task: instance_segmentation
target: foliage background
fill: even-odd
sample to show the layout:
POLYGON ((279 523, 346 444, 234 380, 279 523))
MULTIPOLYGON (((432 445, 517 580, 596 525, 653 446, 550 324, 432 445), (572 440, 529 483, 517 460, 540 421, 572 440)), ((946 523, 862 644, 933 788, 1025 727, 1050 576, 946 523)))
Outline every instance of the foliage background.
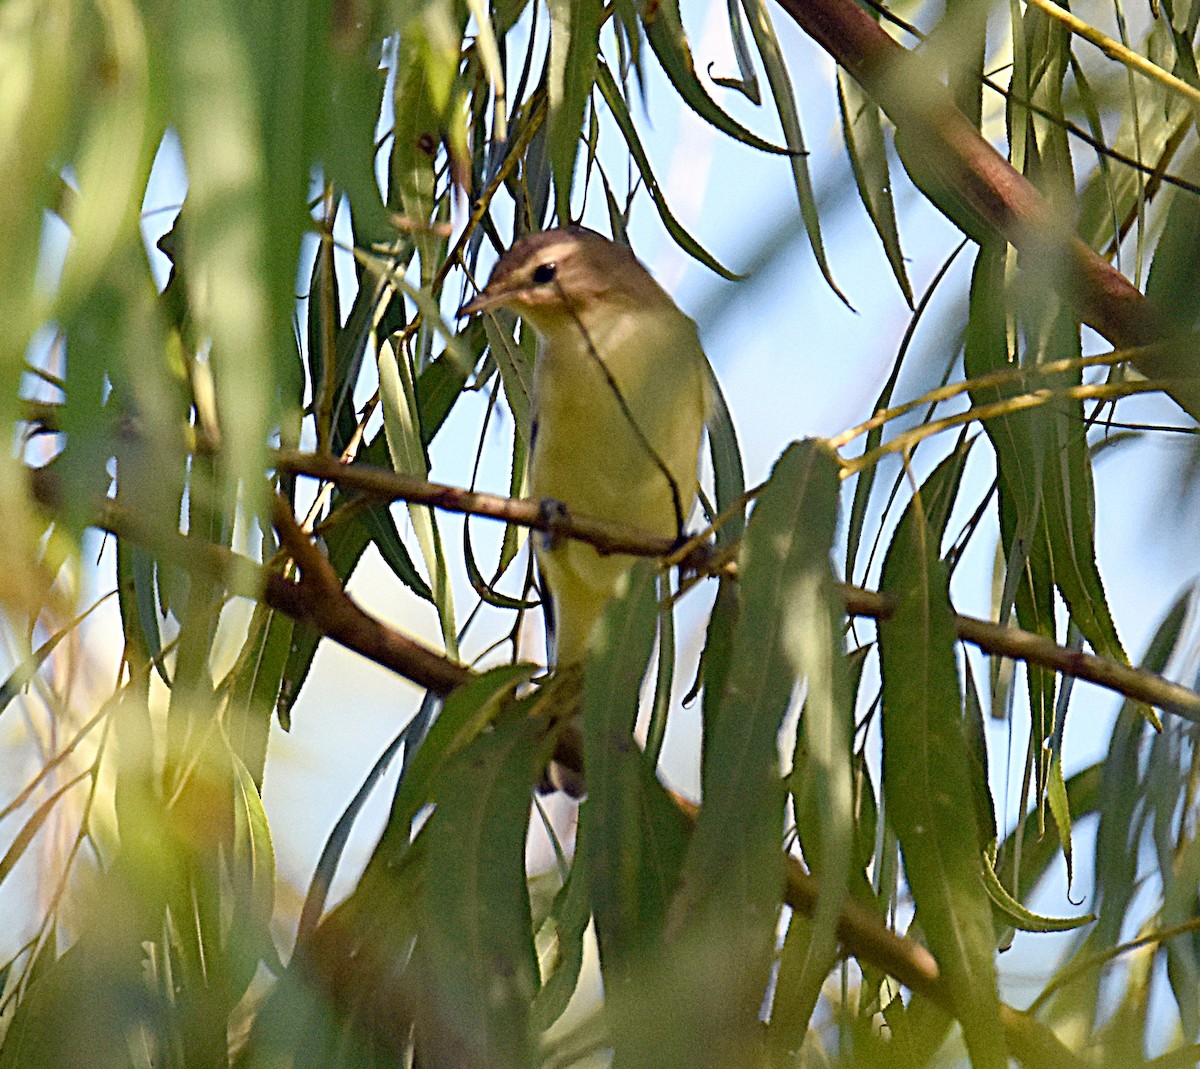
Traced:
MULTIPOLYGON (((730 75, 745 48, 742 92, 691 73, 669 4, 423 5, 7 2, 1 9, 0 189, 10 234, 0 266, 1 399, 18 448, 0 464, 6 533, 1 584, 13 671, 3 690, 11 773, 1 891, 14 919, 5 978, 4 1065, 393 1064, 571 1064, 611 1051, 639 1064, 920 1064, 969 1056, 974 1064, 1193 1064, 1198 1048, 1192 699, 1139 680, 1168 712, 1153 734, 1146 706, 1125 705, 1108 737, 1073 725, 1096 714, 1061 674, 1080 658, 1030 656, 1031 670, 956 651, 937 547, 952 551, 954 606, 1119 661, 1164 617, 1146 666, 1194 682, 1193 645, 1175 583, 1192 571, 1186 507, 1192 421, 1120 363, 1083 369, 1078 354, 1107 351, 1077 313, 1126 348, 1194 327, 1194 21, 1191 10, 1080 12, 1176 79, 1066 36, 1062 14, 965 4, 892 11, 930 34, 906 68, 861 58, 872 36, 843 4, 687 8, 684 19, 724 28, 716 75, 730 75), (367 815, 358 812, 382 766, 348 807, 327 792, 334 755, 321 752, 268 823, 257 792, 287 749, 271 719, 288 720, 323 631, 441 693, 451 688, 473 584, 457 520, 356 499, 326 452, 416 476, 385 496, 412 498, 425 475, 466 486, 478 440, 481 487, 518 492, 530 341, 506 321, 470 325, 453 339, 432 313, 468 294, 458 256, 480 282, 496 247, 554 213, 624 234, 663 276, 712 247, 753 280, 681 284, 726 382, 756 483, 792 436, 837 433, 883 406, 974 375, 973 388, 884 431, 909 446, 934 420, 992 403, 983 438, 946 427, 900 463, 890 454, 843 484, 838 573, 912 598, 876 630, 859 619, 842 660, 841 600, 832 583, 838 469, 811 443, 788 450, 752 514, 736 586, 724 580, 708 639, 701 715, 676 707, 664 779, 704 799, 693 830, 638 757, 604 746, 605 732, 627 732, 656 614, 644 584, 613 610, 610 645, 582 685, 590 789, 573 863, 524 867, 529 794, 578 679, 511 703, 522 669, 500 669, 456 692, 421 743, 433 705, 397 682, 388 697, 389 736, 419 707, 367 815), (956 126, 929 78, 1036 184, 1053 208, 1158 303, 1154 318, 1129 288, 1094 296, 1054 227, 977 202, 946 146, 956 126), (999 1003, 993 951, 1017 927, 1055 927, 980 883, 993 809, 1006 835, 1025 798, 1036 815, 996 855, 999 882, 1025 903, 1075 831, 1073 914, 1085 892, 1100 918, 1069 935, 1027 934, 1040 993, 1026 1016, 999 1003), (276 882, 273 843, 297 823, 332 828, 304 909, 276 882), (348 609, 337 590, 370 544, 356 595, 385 618, 425 593, 435 605, 414 622, 451 660, 430 659, 348 609), (660 175, 676 92, 725 130, 679 150, 684 180, 660 194, 629 133, 638 130, 660 175), (733 179, 688 213, 698 158, 750 134, 800 147, 793 98, 803 103, 811 157, 733 146, 733 179), (771 767, 775 736, 799 678, 807 694, 789 806, 771 767), (350 899, 325 898, 351 824, 365 842, 386 813, 386 829, 350 899), (1165 523, 1139 527, 1137 544, 1103 541, 1108 513, 1160 484, 1165 523), (764 397, 827 396, 839 364, 858 392, 835 413, 764 415, 764 397), (597 1018, 594 976, 564 1019, 594 914, 608 1009, 597 1018), (856 71, 887 119, 789 23, 789 12, 856 71), (872 232, 895 281, 867 284, 861 238, 872 232), (760 189, 790 173, 799 207, 757 203, 760 189), (794 311, 824 269, 826 313, 815 323, 794 311), (930 201, 974 239, 920 304, 958 238, 930 201), (767 17, 778 24, 799 93, 789 89, 767 17), (898 330, 908 295, 920 310, 911 348, 898 330), (319 529, 330 573, 288 516, 319 529), (784 835, 819 885, 780 864, 784 835), (752 373, 745 354, 790 324, 752 373), (838 99, 849 155, 826 133, 838 99), (703 724, 703 764, 679 737, 703 724), (1083 147, 1080 130, 1142 168, 1083 147), (1056 979, 1045 985, 1048 947, 1064 947, 1056 979), (410 845, 410 823, 431 802, 435 815, 410 845), (305 468, 337 477, 316 498, 305 468), (801 221, 815 259, 794 259, 801 221), (175 198, 187 181, 184 211, 149 214, 175 198), (1117 575, 1150 576, 1124 598, 1117 575), (1082 863, 1098 816, 1094 872, 1082 863), (981 90, 981 68, 1010 95, 981 90), (857 333, 870 362, 846 355, 857 333), (1018 408, 1038 388, 1050 403, 1018 408), (840 310, 835 285, 862 314, 840 310)), ((514 625, 526 578, 523 528, 472 523, 470 551, 484 574, 510 564, 460 648, 471 660, 514 625)), ((1133 358, 1195 413, 1190 343, 1133 358)), ((718 505, 739 491, 729 428, 715 427, 718 505)), ((712 582, 681 600, 680 639, 706 623, 712 582)), ((660 653, 659 681, 694 670, 683 640, 677 668, 660 653)), ((296 720, 339 717, 347 712, 323 701, 296 720)), ((666 685, 643 729, 659 739, 666 685)))

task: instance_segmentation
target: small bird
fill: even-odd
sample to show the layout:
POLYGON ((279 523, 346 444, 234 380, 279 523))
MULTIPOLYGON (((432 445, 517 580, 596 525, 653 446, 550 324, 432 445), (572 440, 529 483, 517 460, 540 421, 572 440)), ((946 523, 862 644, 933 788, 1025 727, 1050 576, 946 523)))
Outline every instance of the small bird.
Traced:
MULTIPOLYGON (((698 453, 710 403, 709 370, 696 327, 628 249, 587 228, 572 226, 523 236, 499 259, 483 292, 458 310, 462 316, 504 306, 521 316, 540 336, 533 381, 530 486, 532 496, 564 506, 568 512, 618 522, 662 537, 681 538, 698 490, 698 453)), ((635 559, 622 554, 602 554, 586 543, 560 538, 536 546, 537 561, 552 601, 552 657, 559 668, 584 660, 592 629, 610 599, 618 593, 635 559)))

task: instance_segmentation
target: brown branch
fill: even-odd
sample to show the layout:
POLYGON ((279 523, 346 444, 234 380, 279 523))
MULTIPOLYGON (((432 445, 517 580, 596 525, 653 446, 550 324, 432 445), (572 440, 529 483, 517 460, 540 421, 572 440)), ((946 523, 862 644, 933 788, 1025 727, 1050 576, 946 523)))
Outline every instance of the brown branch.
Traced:
MULTIPOLYGON (((1163 339, 1169 332, 1149 300, 1098 253, 1067 231, 1061 218, 1039 192, 1000 155, 957 108, 947 87, 933 76, 921 57, 899 45, 874 18, 851 0, 777 0, 785 12, 862 86, 893 122, 898 133, 981 222, 1046 271, 1046 256, 1060 248, 1064 291, 1082 320, 1119 348, 1139 346, 1163 339)), ((1134 365, 1149 378, 1175 378, 1166 392, 1194 417, 1200 417, 1200 384, 1193 376, 1180 380, 1178 370, 1156 359, 1140 358, 1134 365)))
MULTIPOLYGON (((1049 638, 1020 629, 968 616, 955 614, 955 627, 958 638, 975 646, 987 653, 1023 661, 1092 683, 1194 722, 1200 722, 1200 694, 1149 671, 1057 644, 1049 638)), ((890 617, 895 609, 895 600, 885 595, 842 583, 841 590, 848 614, 880 620, 890 617)))
MULTIPOLYGON (((148 546, 179 565, 219 577, 234 594, 258 599, 297 620, 317 627, 323 635, 444 696, 470 678, 472 670, 413 640, 366 613, 349 597, 329 562, 300 527, 284 498, 274 499, 273 521, 282 543, 301 571, 297 582, 271 572, 243 556, 199 538, 144 523, 130 511, 107 499, 97 504, 94 526, 148 546)), ((847 952, 879 968, 951 1013, 961 1012, 940 973, 935 959, 925 947, 894 932, 862 904, 848 898, 842 905, 837 927, 838 938, 847 952)), ((1080 1063, 1050 1031, 1029 1016, 1002 1005, 1002 1015, 1010 1048, 1019 1059, 1022 1051, 1035 1051, 1049 1059, 1044 1063, 1070 1067, 1080 1063)), ((789 858, 784 900, 803 915, 814 915, 821 885, 796 858, 789 858)), ((881 617, 892 611, 891 602, 880 595, 850 587, 844 589, 848 611, 881 617)), ((31 472, 31 483, 36 497, 46 503, 54 499, 55 481, 46 473, 31 472)), ((699 808, 676 795, 680 807, 693 821, 699 808)), ((324 965, 337 967, 335 953, 325 958, 324 965)))
MULTIPOLYGON (((361 464, 344 464, 333 458, 297 452, 279 453, 277 463, 282 470, 328 480, 384 501, 400 500, 413 501, 460 513, 487 517, 586 542, 603 551, 650 557, 665 557, 674 550, 674 542, 624 526, 577 515, 563 516, 542 508, 539 502, 468 491, 361 464)), ((957 637, 990 654, 1026 661, 1097 685, 1195 722, 1200 722, 1200 694, 1146 670, 1062 646, 1043 636, 969 616, 955 615, 957 637)), ((886 620, 896 608, 893 600, 882 594, 842 583, 841 592, 848 615, 886 620)), ((704 573, 711 554, 708 545, 701 544, 682 561, 683 568, 704 573)), ((721 574, 737 578, 736 561, 720 565, 721 574)), ((340 632, 354 637, 366 630, 362 624, 340 632)), ((348 644, 343 638, 331 635, 337 641, 348 644)))
POLYGON ((278 470, 334 482, 344 489, 353 490, 381 501, 401 500, 430 506, 454 513, 474 515, 516 524, 530 529, 587 542, 603 553, 622 553, 639 556, 666 556, 678 547, 674 540, 647 534, 629 526, 543 508, 539 501, 504 497, 430 482, 390 470, 358 463, 345 464, 333 457, 295 451, 278 451, 275 460, 278 470))

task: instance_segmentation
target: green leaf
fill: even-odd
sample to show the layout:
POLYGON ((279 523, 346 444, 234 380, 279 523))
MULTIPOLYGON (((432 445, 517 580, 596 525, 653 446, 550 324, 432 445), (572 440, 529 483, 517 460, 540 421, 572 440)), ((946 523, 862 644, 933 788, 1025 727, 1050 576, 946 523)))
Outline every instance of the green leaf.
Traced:
POLYGON ((728 16, 731 41, 739 74, 739 78, 725 77, 711 77, 714 83, 725 88, 733 89, 741 93, 755 105, 761 105, 761 95, 753 59, 746 36, 738 0, 727 0, 728 16))
POLYGON ((900 242, 892 193, 892 182, 879 108, 846 72, 839 68, 837 72, 839 106, 842 120, 843 136, 860 199, 879 237, 896 280, 909 305, 913 307, 913 295, 900 242))
POLYGON ((678 1023, 690 1033, 680 1048, 720 1064, 751 1039, 769 971, 782 892, 783 790, 778 763, 777 736, 799 678, 809 680, 808 716, 813 773, 828 796, 820 861, 826 879, 805 975, 805 988, 815 990, 836 940, 835 930, 852 854, 849 686, 842 653, 841 604, 835 596, 829 555, 837 516, 838 474, 833 455, 814 440, 790 446, 777 463, 748 523, 740 571, 740 620, 754 620, 755 627, 740 626, 733 635, 732 654, 718 710, 706 725, 704 798, 671 914, 671 931, 725 962, 721 1004, 696 996, 678 1023))
POLYGON ((807 153, 790 76, 764 0, 742 0, 768 80, 784 132, 800 210, 816 261, 829 287, 849 307, 849 302, 833 280, 820 229, 820 217, 807 165, 807 153))
POLYGON ((188 166, 187 228, 183 233, 184 280, 197 338, 210 338, 222 443, 221 496, 229 504, 237 498, 248 514, 263 513, 268 430, 277 420, 277 388, 282 368, 274 356, 296 351, 292 338, 296 263, 309 161, 303 163, 303 178, 289 172, 283 189, 269 183, 285 174, 266 154, 289 135, 303 139, 302 114, 284 133, 273 107, 287 102, 267 89, 269 57, 235 0, 204 0, 170 8, 163 61, 174 91, 173 116, 188 166), (298 202, 288 193, 299 187, 298 202))
MULTIPOLYGON (((745 493, 744 465, 733 419, 723 392, 710 364, 706 360, 705 365, 709 382, 710 410, 706 423, 706 428, 713 471, 716 514, 721 515, 734 506, 745 493)), ((716 532, 716 544, 721 547, 733 545, 741 536, 745 529, 745 508, 742 504, 716 532)))
MULTIPOLYGON (((421 435, 417 402, 411 369, 404 354, 396 354, 389 339, 380 342, 377 352, 381 402, 387 446, 395 471, 424 479, 428 477, 428 463, 421 435)), ((438 611, 443 640, 447 655, 457 657, 457 636, 452 591, 442 544, 434 513, 428 506, 409 503, 408 509, 430 580, 434 604, 438 611)))
POLYGON ((916 494, 905 512, 884 561, 881 588, 897 599, 897 611, 878 626, 883 688, 883 782, 889 817, 903 850, 906 874, 926 937, 943 973, 976 1069, 1005 1069, 1008 1063, 996 984, 991 909, 981 879, 983 841, 972 809, 962 801, 972 796, 971 765, 962 728, 962 700, 955 655, 956 637, 945 566, 938 556, 938 538, 926 522, 923 494, 916 494))
POLYGON ((256 784, 245 765, 234 755, 233 813, 232 846, 228 858, 230 929, 227 939, 231 992, 233 1000, 244 994, 255 974, 260 960, 275 968, 280 967, 271 932, 275 895, 275 856, 269 822, 256 784))
POLYGON ((663 1019, 688 990, 686 972, 671 967, 679 961, 675 949, 663 943, 663 927, 686 847, 687 820, 654 777, 632 738, 641 684, 652 651, 657 613, 653 568, 643 561, 632 570, 625 593, 609 603, 593 635, 585 670, 582 722, 589 795, 579 814, 585 862, 605 988, 609 1033, 615 1061, 649 1065, 672 1065, 670 1045, 665 1045, 663 1019))
POLYGON ((703 119, 722 132, 742 143, 768 153, 789 154, 790 149, 774 145, 743 127, 717 105, 707 93, 697 76, 689 44, 681 20, 678 0, 664 0, 658 4, 642 1, 639 6, 647 38, 666 75, 684 102, 703 119))
POLYGON ((606 63, 601 61, 598 67, 596 84, 622 133, 647 191, 655 205, 665 228, 678 245, 695 259, 720 276, 732 280, 738 280, 743 277, 724 267, 689 234, 672 214, 651 167, 626 103, 606 63))
POLYGON ((591 94, 596 75, 602 7, 593 0, 550 0, 550 47, 547 71, 548 121, 548 144, 556 193, 557 217, 564 223, 572 218, 570 203, 575 164, 586 105, 591 94))
MULTIPOLYGON (((1072 620, 1099 655, 1127 665, 1128 658, 1119 639, 1096 560, 1095 535, 1095 506, 1091 462, 1086 435, 1086 422, 1082 401, 1056 405, 1046 435, 1047 454, 1043 466, 1046 482, 1043 500, 1054 580, 1070 610, 1072 620)), ((1050 328, 1045 357, 1050 360, 1077 359, 1082 355, 1078 324, 1071 315, 1058 314, 1050 328)), ((1053 379, 1052 385, 1072 386, 1082 384, 1082 368, 1053 379)))
POLYGON ((1094 914, 1087 914, 1073 918, 1056 918, 1031 911, 1009 893, 1001 883, 996 873, 994 849, 984 851, 983 864, 983 880, 989 897, 1006 922, 1019 930, 1033 932, 1057 932, 1070 931, 1091 923, 1096 919, 1094 914))
POLYGON ((411 837, 413 821, 422 807, 431 801, 438 772, 450 758, 464 747, 496 717, 505 702, 511 699, 514 690, 532 676, 536 668, 526 663, 499 667, 480 674, 456 689, 446 700, 441 711, 413 756, 396 790, 387 826, 369 865, 389 866, 406 852, 411 837))
POLYGON ((229 676, 230 694, 226 715, 226 728, 231 747, 248 770, 254 783, 261 786, 271 717, 277 706, 295 625, 292 619, 259 604, 255 609, 247 638, 235 667, 229 676))
MULTIPOLYGON (((1137 703, 1127 700, 1122 706, 1113 729, 1104 763, 1100 791, 1100 818, 1096 836, 1095 857, 1096 885, 1094 898, 1100 918, 1094 937, 1093 949, 1102 950, 1117 945, 1138 885, 1137 864, 1146 815, 1143 811, 1142 767, 1144 740, 1148 725, 1137 703)), ((1179 597, 1160 623, 1141 662, 1142 668, 1161 673, 1183 636, 1191 598, 1190 592, 1179 597)))
POLYGON ((584 957, 584 937, 591 920, 591 904, 589 896, 589 882, 586 870, 587 846, 580 840, 584 833, 582 827, 576 842, 575 857, 568 876, 555 898, 548 920, 554 934, 555 962, 531 1005, 531 1025, 536 1032, 544 1032, 562 1016, 578 984, 584 957))
POLYGON ((427 866, 421 900, 419 937, 427 983, 422 992, 418 1029, 433 1046, 454 1043, 464 1064, 517 1069, 535 1064, 528 1012, 539 982, 525 869, 525 843, 532 789, 551 752, 545 721, 519 714, 496 725, 447 761, 433 789, 435 808, 427 830, 427 866))

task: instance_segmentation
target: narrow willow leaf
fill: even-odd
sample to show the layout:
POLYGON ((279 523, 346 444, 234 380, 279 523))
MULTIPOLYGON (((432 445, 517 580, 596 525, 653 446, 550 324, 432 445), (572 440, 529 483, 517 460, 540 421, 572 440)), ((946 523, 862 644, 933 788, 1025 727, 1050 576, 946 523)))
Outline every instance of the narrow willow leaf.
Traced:
POLYGON ((463 525, 463 552, 465 569, 472 588, 484 604, 503 609, 516 611, 531 608, 533 604, 521 598, 508 595, 501 592, 480 571, 471 541, 469 517, 465 517, 463 525))
POLYGON ((226 711, 226 730, 231 748, 248 770, 254 783, 261 788, 271 717, 277 705, 295 624, 292 619, 261 604, 255 607, 247 637, 235 666, 226 681, 229 687, 229 698, 226 711))
POLYGON ((556 194, 556 209, 559 219, 565 222, 571 218, 570 199, 577 153, 586 105, 595 82, 601 22, 601 7, 590 0, 550 0, 550 47, 547 71, 547 91, 549 107, 548 143, 556 194))
POLYGON ((926 935, 955 1002, 973 1064, 980 1069, 1003 1069, 1008 1063, 997 992, 991 909, 980 878, 983 841, 972 810, 961 801, 972 796, 971 769, 961 722, 962 699, 955 659, 956 640, 945 565, 938 558, 938 542, 926 524, 921 494, 906 509, 884 561, 881 588, 898 599, 898 610, 879 627, 883 698, 883 779, 888 815, 903 849, 906 876, 926 935))
POLYGON ((44 801, 40 805, 17 831, 0 861, 0 885, 7 879, 13 868, 23 855, 65 794, 91 775, 86 771, 60 787, 44 801))
POLYGON ((86 610, 54 633, 18 664, 0 686, 0 714, 4 711, 14 698, 31 682, 47 659, 64 639, 70 635, 98 608, 108 600, 109 594, 101 597, 86 610))
POLYGON ((271 932, 271 923, 275 899, 275 853, 268 820, 257 785, 244 764, 233 754, 234 769, 232 846, 228 857, 230 929, 226 939, 231 997, 235 1000, 244 994, 256 972, 260 961, 275 969, 280 967, 271 932))
MULTIPOLYGON (((328 51, 329 74, 328 101, 336 101, 336 114, 330 109, 317 129, 320 135, 319 156, 326 175, 337 191, 346 193, 352 207, 356 246, 369 248, 378 243, 395 241, 395 229, 384 206, 375 170, 376 148, 374 134, 387 77, 372 49, 352 46, 346 38, 354 33, 344 25, 329 35, 332 46, 328 51)), ((369 23, 365 20, 360 29, 369 33, 369 23)))
POLYGON ((673 1064, 664 1021, 677 1001, 689 997, 687 975, 671 966, 678 962, 677 948, 664 945, 663 930, 671 893, 676 885, 687 842, 687 822, 676 805, 653 776, 632 738, 642 680, 651 656, 658 608, 654 592, 654 570, 644 562, 632 570, 625 594, 611 602, 593 634, 585 672, 582 721, 584 754, 589 793, 580 815, 587 874, 606 997, 606 1014, 615 1062, 653 1066, 673 1064))
MULTIPOLYGON (((1082 239, 1098 251, 1116 244, 1117 235, 1123 236, 1144 197, 1149 176, 1116 160, 1110 160, 1106 170, 1098 169, 1085 184, 1079 196, 1079 220, 1077 231, 1082 239)), ((1121 126, 1111 143, 1114 150, 1125 156, 1140 159, 1150 167, 1166 169, 1174 158, 1193 120, 1190 108, 1172 94, 1164 94, 1154 104, 1144 101, 1135 120, 1131 110, 1125 110, 1121 116, 1121 126)))
POLYGON ((976 683, 969 656, 964 656, 964 711, 963 724, 969 760, 973 790, 972 796, 978 828, 985 841, 991 842, 997 838, 998 832, 995 816, 995 806, 990 787, 985 721, 976 683))
POLYGON ((1006 922, 1018 930, 1033 932, 1055 932, 1070 931, 1091 923, 1096 919, 1094 913, 1072 918, 1058 918, 1036 913, 1024 906, 1009 893, 1000 882, 994 867, 995 861, 994 848, 985 851, 983 857, 983 881, 991 901, 1006 922))
POLYGON ((408 738, 408 725, 397 734, 378 758, 338 818, 322 847, 302 908, 297 928, 296 943, 301 946, 311 937, 324 912, 328 893, 357 818, 394 758, 408 738))
MULTIPOLYGON (((646 736, 645 752, 648 765, 653 769, 657 767, 665 737, 672 696, 676 659, 674 613, 668 609, 661 614, 659 620, 658 653, 655 686, 646 736)), ((660 599, 664 605, 669 605, 672 592, 669 573, 662 573, 660 577, 660 599)))
POLYGON ((437 0, 409 16, 397 55, 394 101, 395 129, 390 163, 391 191, 389 203, 400 208, 412 227, 413 240, 419 250, 422 282, 430 279, 437 265, 437 252, 441 243, 430 227, 435 215, 436 183, 435 162, 444 134, 451 126, 451 96, 459 60, 458 46, 468 15, 466 4, 453 6, 437 0))
POLYGON ((65 220, 71 232, 71 243, 62 275, 59 299, 64 313, 90 290, 110 259, 137 237, 137 219, 155 148, 151 131, 155 123, 151 107, 150 41, 137 6, 121 4, 97 10, 97 24, 91 25, 86 48, 96 50, 95 56, 79 55, 81 63, 106 63, 105 81, 92 87, 87 105, 75 113, 85 117, 71 158, 75 193, 66 204, 65 220))
MULTIPOLYGON (((231 503, 239 497, 248 514, 262 514, 268 430, 276 421, 279 368, 273 354, 296 353, 292 337, 296 254, 304 219, 289 191, 295 188, 296 174, 289 174, 285 189, 273 190, 267 181, 275 166, 267 160, 266 128, 275 124, 258 78, 263 72, 255 62, 270 63, 240 6, 229 0, 213 0, 173 8, 164 58, 172 85, 187 88, 177 94, 175 122, 188 164, 187 226, 184 236, 185 283, 196 336, 211 338, 211 357, 220 415, 222 498, 231 503), (262 207, 274 201, 290 216, 287 223, 262 207)), ((309 161, 305 161, 302 188, 306 189, 309 161)))
MULTIPOLYGON (((1196 195, 1173 189, 1162 232, 1155 251, 1146 286, 1146 293, 1161 311, 1172 332, 1184 333, 1194 329, 1197 318, 1193 285, 1195 265, 1200 254, 1200 214, 1196 195)), ((1195 174, 1197 160, 1194 155, 1188 171, 1195 174)))
POLYGON ((598 68, 596 83, 617 124, 623 135, 645 187, 657 209, 661 220, 670 235, 681 248, 695 259, 722 277, 735 281, 743 277, 724 267, 689 234, 672 214, 651 167, 626 103, 607 65, 601 61, 598 68))
POLYGON ((703 119, 722 132, 748 146, 770 153, 789 154, 789 149, 774 145, 743 127, 716 104, 705 90, 696 73, 689 44, 681 22, 678 0, 665 0, 655 4, 643 3, 641 13, 647 38, 664 71, 684 102, 703 119))
POLYGON ((755 105, 761 105, 761 97, 756 69, 746 36, 738 0, 727 0, 730 35, 739 74, 739 78, 727 77, 712 77, 713 82, 718 85, 735 90, 741 93, 755 105))
POLYGON ((778 461, 747 526, 740 572, 740 619, 717 716, 706 726, 712 733, 705 746, 704 799, 671 915, 673 938, 687 937, 726 962, 721 1006, 700 998, 678 1020, 691 1034, 682 1050, 734 1053, 754 1029, 774 944, 781 890, 783 794, 779 773, 777 735, 799 678, 809 681, 810 768, 826 797, 819 863, 826 881, 806 969, 806 988, 815 990, 836 940, 834 933, 852 855, 848 680, 842 655, 841 606, 835 597, 829 556, 837 514, 838 475, 833 455, 811 440, 791 446, 778 461))
MULTIPOLYGON (((589 795, 580 817, 590 849, 587 860, 602 966, 616 978, 661 925, 666 909, 665 894, 674 880, 660 885, 661 872, 675 867, 645 840, 644 812, 656 786, 632 740, 641 685, 651 655, 658 612, 652 568, 644 564, 631 572, 626 593, 609 604, 592 638, 590 656, 585 670, 582 721, 585 766, 588 772, 589 795)), ((674 851, 681 857, 682 831, 675 838, 674 851)))
POLYGON ((419 939, 427 983, 421 993, 418 1026, 428 1041, 456 1044, 466 1064, 522 1069, 535 1063, 529 1016, 530 1006, 539 982, 525 869, 525 845, 532 789, 551 752, 545 722, 519 714, 477 737, 444 765, 433 790, 435 809, 427 827, 427 865, 421 898, 419 939))
POLYGON ((411 839, 413 822, 420 810, 430 802, 438 772, 453 755, 461 750, 498 715, 515 690, 533 675, 536 667, 526 664, 502 666, 480 674, 459 687, 446 699, 441 711, 410 759, 406 758, 404 774, 397 787, 387 825, 368 867, 368 871, 378 868, 385 869, 404 855, 411 839))
POLYGON ((575 857, 568 876, 555 898, 548 920, 555 933, 556 961, 534 999, 531 1010, 531 1024, 535 1031, 544 1032, 562 1016, 578 984, 583 964, 585 934, 591 920, 588 876, 586 871, 587 847, 577 838, 575 857))
MULTIPOLYGON (((1071 620, 1099 655, 1127 664, 1129 660, 1118 636, 1096 559, 1095 534, 1095 508, 1092 469, 1082 402, 1056 406, 1047 429, 1047 456, 1043 466, 1046 478, 1044 497, 1045 521, 1054 580, 1071 612, 1071 620)), ((1045 357, 1050 360, 1077 359, 1082 355, 1078 323, 1070 315, 1058 314, 1050 328, 1045 357)), ((1065 374, 1065 385, 1079 385, 1082 381, 1082 368, 1065 374)))
MULTIPOLYGON (((878 412, 891 406, 897 382, 911 348, 911 342, 916 329, 943 281, 967 243, 965 238, 943 262, 921 298, 910 322, 886 382, 880 392, 871 411, 878 412)), ((848 581, 854 581, 855 566, 878 466, 873 465, 858 474, 847 527, 846 541, 847 545, 845 573, 848 581)), ((881 445, 884 427, 878 426, 868 431, 863 448, 865 454, 881 445)))
POLYGON ((896 220, 887 150, 878 106, 862 90, 850 75, 840 68, 837 72, 839 105, 842 119, 843 136, 861 201, 879 237, 895 278, 909 306, 913 307, 913 294, 900 242, 896 220))
POLYGON ((830 289, 849 307, 849 302, 834 281, 821 234, 819 212, 808 169, 806 148, 791 80, 771 19, 764 0, 741 0, 751 28, 777 108, 790 156, 790 162, 800 210, 815 259, 830 289))
MULTIPOLYGON (((1008 412, 988 420, 983 426, 996 453, 1002 552, 1005 566, 1002 592, 996 618, 1006 623, 1015 603, 1019 626, 1052 639, 1056 637, 1053 578, 1043 508, 1047 438, 1052 432, 1043 415, 1033 412, 1008 412)), ((1008 306, 1004 245, 992 241, 980 249, 972 277, 969 319, 964 364, 969 379, 1011 367, 1008 334, 1008 306)), ((1030 752, 1036 764, 1038 797, 1043 795, 1046 767, 1041 746, 1053 731, 1056 677, 1050 669, 1030 664, 1026 672, 1031 714, 1030 752)), ((1000 402, 1023 388, 1015 383, 1008 387, 971 390, 973 405, 1000 402)), ((998 665, 993 668, 993 698, 1003 692, 995 683, 998 665)))
POLYGON ((722 547, 732 545, 740 538, 745 529, 745 508, 739 503, 745 492, 745 478, 743 460, 732 416, 723 392, 712 368, 706 361, 706 368, 709 379, 710 410, 706 423, 709 451, 713 469, 715 508, 718 516, 733 510, 729 517, 716 532, 716 544, 722 547))
MULTIPOLYGON (((380 386, 380 395, 387 444, 394 468, 401 473, 427 479, 428 465, 421 436, 415 390, 407 360, 397 356, 389 340, 385 339, 379 343, 377 354, 380 386)), ((452 592, 447 568, 434 514, 428 506, 410 503, 408 509, 429 577, 447 654, 457 657, 457 639, 452 592)))
POLYGON ((533 330, 524 329, 519 342, 514 333, 515 320, 510 313, 500 312, 482 317, 490 351, 500 372, 506 398, 515 423, 518 436, 528 445, 531 435, 531 402, 536 341, 533 330))
MULTIPOLYGON (((431 443, 460 397, 469 374, 447 351, 429 364, 417 377, 415 386, 422 440, 426 447, 431 443)), ((477 319, 461 335, 464 349, 469 352, 482 349, 483 329, 477 319)))
POLYGON ((1062 766, 1061 746, 1055 752, 1051 760, 1047 783, 1047 798, 1050 810, 1058 835, 1059 842, 1063 851, 1066 868, 1068 895, 1072 889, 1073 876, 1072 817, 1062 766))
MULTIPOLYGON (((1200 1031, 1200 952, 1191 933, 1179 935, 1167 941, 1167 973, 1172 993, 1179 1011, 1183 1035, 1194 1036, 1200 1031)), ((1164 888, 1161 924, 1166 928, 1196 921, 1196 889, 1200 884, 1200 838, 1194 834, 1178 844, 1171 869, 1164 876, 1164 888)))

